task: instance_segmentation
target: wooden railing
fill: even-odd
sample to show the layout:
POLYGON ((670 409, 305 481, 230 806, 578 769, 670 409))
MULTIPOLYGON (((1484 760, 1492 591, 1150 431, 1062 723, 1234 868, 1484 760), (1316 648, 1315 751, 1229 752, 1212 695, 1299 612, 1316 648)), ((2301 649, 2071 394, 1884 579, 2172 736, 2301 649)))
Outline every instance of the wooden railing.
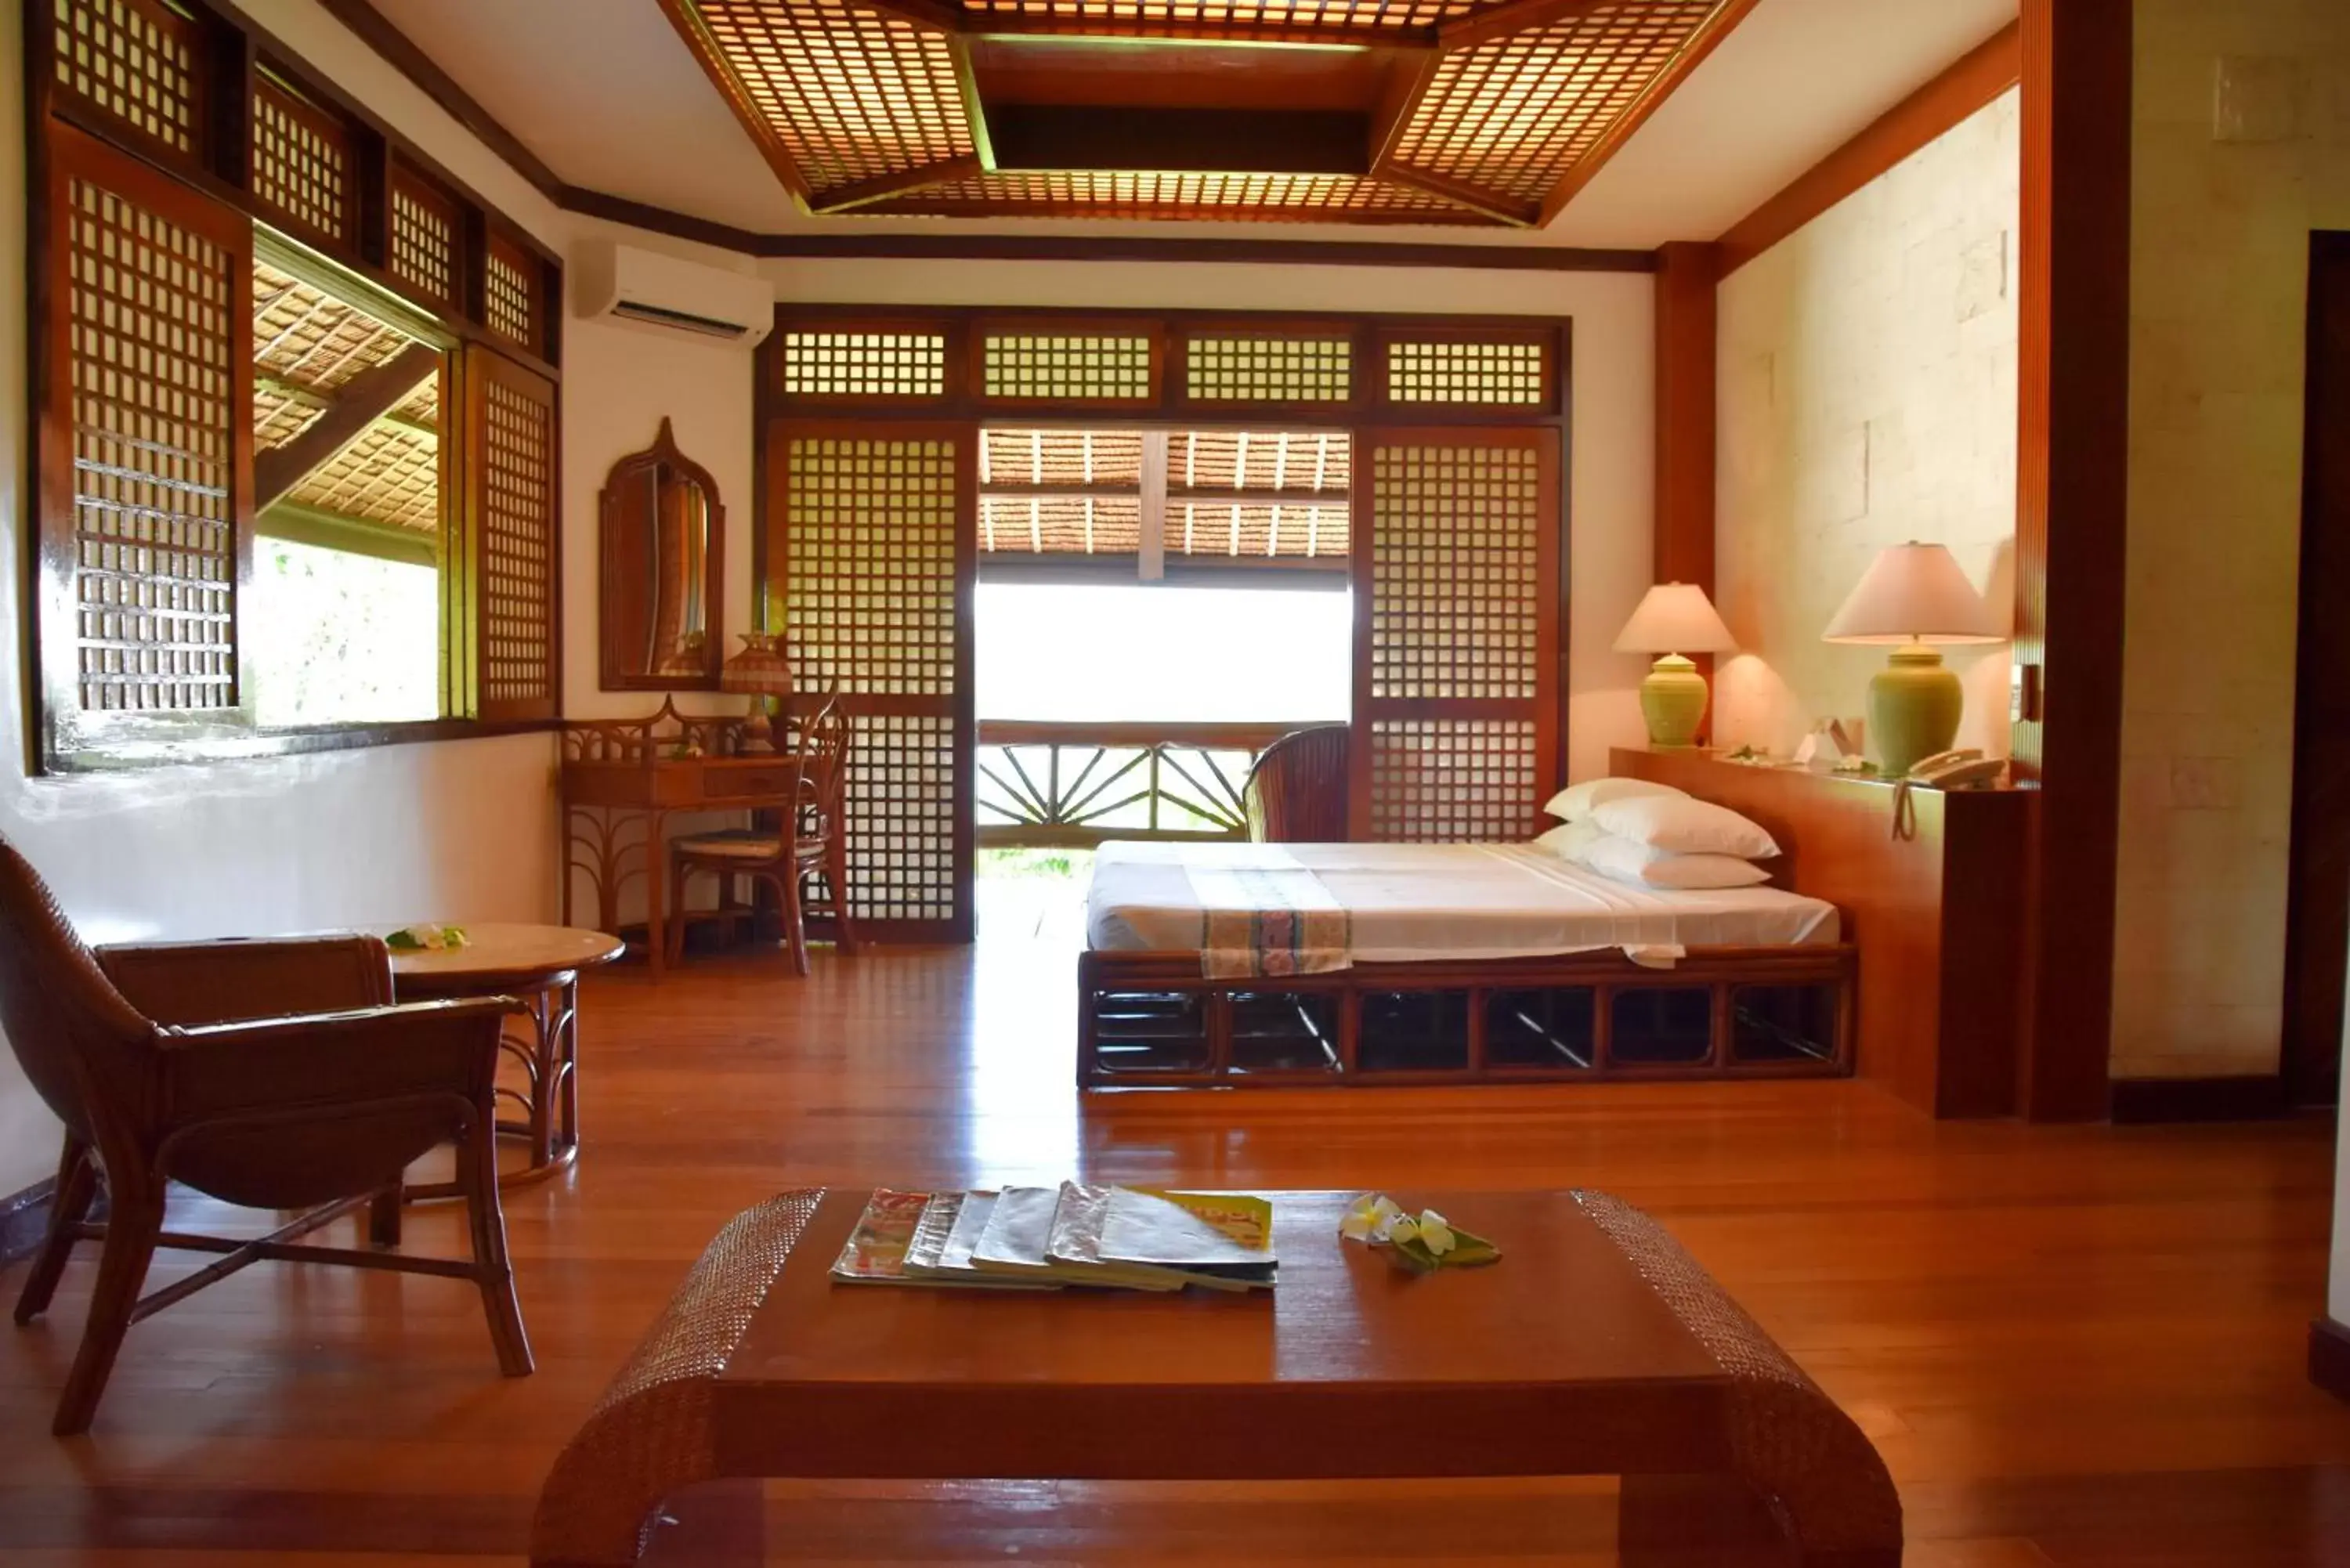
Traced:
POLYGON ((1243 838, 1247 831, 1241 791, 1256 756, 1274 741, 1306 722, 1211 723, 982 720, 977 726, 977 841, 982 847, 1088 847, 1110 839, 1207 840, 1243 838))

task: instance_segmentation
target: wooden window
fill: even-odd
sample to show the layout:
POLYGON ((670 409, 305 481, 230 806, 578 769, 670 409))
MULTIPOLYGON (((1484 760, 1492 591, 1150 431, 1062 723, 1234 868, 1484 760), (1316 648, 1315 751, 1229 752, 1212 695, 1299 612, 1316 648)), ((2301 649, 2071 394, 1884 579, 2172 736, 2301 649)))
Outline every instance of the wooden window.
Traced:
POLYGON ((200 729, 240 716, 236 609, 249 545, 242 524, 249 504, 251 371, 242 337, 250 308, 250 228, 240 219, 80 133, 59 129, 51 139, 42 418, 59 438, 41 463, 42 564, 38 623, 52 756, 105 746, 124 715, 200 729))
POLYGON ((997 327, 979 330, 979 382, 988 401, 1003 403, 1103 406, 1154 402, 1159 389, 1159 341, 1156 332, 1107 329, 1099 331, 997 327))
POLYGON ((484 322, 489 328, 531 354, 543 357, 541 330, 544 316, 539 280, 544 271, 536 258, 505 234, 492 231, 487 246, 484 284, 484 322))
POLYGON ((1192 336, 1186 343, 1186 394, 1192 401, 1316 404, 1345 403, 1352 400, 1354 344, 1350 336, 1300 337, 1221 333, 1192 336))
POLYGON ((451 307, 458 304, 460 220, 456 202, 432 182, 396 161, 390 182, 389 270, 431 302, 451 307))
POLYGON ((779 333, 775 354, 780 371, 780 391, 786 398, 831 402, 858 402, 937 399, 945 395, 946 336, 936 327, 902 330, 800 328, 779 333))
POLYGON ((202 156, 204 121, 199 24, 158 0, 29 0, 29 4, 51 5, 54 21, 54 74, 57 84, 160 146, 194 160, 202 156))
POLYGON ((1553 406, 1555 384, 1551 342, 1540 337, 1430 334, 1392 338, 1386 343, 1386 396, 1391 404, 1536 409, 1553 406))
POLYGON ((264 75, 256 79, 253 102, 251 164, 253 194, 296 230, 341 244, 351 240, 354 189, 352 140, 348 126, 274 78, 264 75))
POLYGON ((917 424, 784 422, 775 427, 768 450, 775 539, 768 566, 800 690, 838 695, 854 720, 855 743, 847 829, 852 912, 884 939, 968 937, 971 920, 971 826, 969 643, 962 606, 972 502, 972 441, 967 428, 917 424))
POLYGON ((556 407, 555 384, 487 349, 474 348, 466 358, 471 410, 471 542, 475 567, 473 590, 475 616, 475 677, 479 719, 500 722, 552 718, 556 714, 560 649, 556 407))
POLYGON ((1561 778, 1558 743, 1564 514, 1558 432, 1544 429, 1376 430, 1366 438, 1355 545, 1356 589, 1369 601, 1357 621, 1354 830, 1359 837, 1441 840, 1523 837, 1536 824, 1540 804, 1561 778))

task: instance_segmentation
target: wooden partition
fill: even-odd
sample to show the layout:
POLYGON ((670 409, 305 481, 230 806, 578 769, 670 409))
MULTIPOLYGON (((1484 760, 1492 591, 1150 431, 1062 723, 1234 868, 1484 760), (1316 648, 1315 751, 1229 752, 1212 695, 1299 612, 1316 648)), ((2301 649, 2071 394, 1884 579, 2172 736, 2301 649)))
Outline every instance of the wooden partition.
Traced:
POLYGON ((1725 763, 1707 753, 1616 750, 1609 772, 1673 785, 1753 818, 1792 852, 1775 868, 1775 884, 1840 906, 1860 954, 1856 1072, 1936 1116, 2007 1116, 2020 1108, 2021 916, 2034 792, 1908 792, 1905 836, 1896 835, 1896 786, 1887 783, 1725 763))

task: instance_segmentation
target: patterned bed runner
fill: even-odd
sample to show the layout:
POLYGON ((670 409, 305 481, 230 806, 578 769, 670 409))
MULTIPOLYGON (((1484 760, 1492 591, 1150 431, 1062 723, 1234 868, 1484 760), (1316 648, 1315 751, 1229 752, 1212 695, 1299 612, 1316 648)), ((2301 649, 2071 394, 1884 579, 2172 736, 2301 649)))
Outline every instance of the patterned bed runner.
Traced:
POLYGON ((1240 978, 1320 973, 1347 969, 1351 963, 1351 918, 1315 873, 1299 865, 1276 867, 1187 867, 1187 874, 1201 909, 1202 969, 1207 978, 1240 978))

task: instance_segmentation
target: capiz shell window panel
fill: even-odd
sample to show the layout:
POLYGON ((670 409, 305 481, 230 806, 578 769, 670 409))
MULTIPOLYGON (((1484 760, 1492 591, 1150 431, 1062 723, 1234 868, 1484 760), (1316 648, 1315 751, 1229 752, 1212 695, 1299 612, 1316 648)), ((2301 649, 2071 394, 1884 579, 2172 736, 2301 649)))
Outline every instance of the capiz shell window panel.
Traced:
POLYGON ((769 606, 778 607, 802 711, 837 696, 855 732, 847 791, 848 906, 861 930, 882 940, 967 940, 972 927, 972 808, 968 761, 972 733, 966 588, 975 513, 975 436, 968 426, 845 421, 776 425, 769 447, 770 519, 769 606))
POLYGON ((1540 805, 1562 780, 1561 662, 1565 523, 1559 434, 1555 429, 1375 430, 1365 434, 1355 501, 1354 582, 1369 605, 1357 618, 1357 743, 1353 766, 1353 829, 1360 837, 1443 841, 1523 839, 1537 825, 1540 805))

